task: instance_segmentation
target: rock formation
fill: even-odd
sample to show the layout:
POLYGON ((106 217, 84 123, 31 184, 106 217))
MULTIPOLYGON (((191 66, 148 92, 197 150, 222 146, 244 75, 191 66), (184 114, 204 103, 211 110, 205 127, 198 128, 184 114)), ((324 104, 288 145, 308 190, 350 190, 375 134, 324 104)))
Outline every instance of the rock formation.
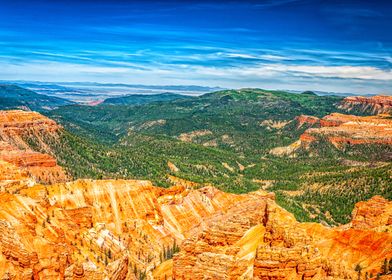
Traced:
POLYGON ((363 113, 377 114, 386 113, 392 113, 392 96, 375 96, 369 97, 355 96, 353 97, 346 97, 339 106, 339 108, 345 110, 349 112, 351 111, 355 111, 363 113))
MULTIPOLYGON (((298 150, 308 150, 311 144, 321 141, 327 141, 339 149, 349 146, 353 146, 362 144, 392 147, 392 119, 390 115, 386 114, 380 114, 376 116, 360 116, 348 115, 337 113, 333 113, 320 119, 314 117, 301 115, 295 119, 298 129, 304 126, 308 128, 301 134, 299 139, 290 145, 281 147, 277 147, 270 150, 270 154, 277 156, 283 156, 296 157, 298 150)), ((385 153, 384 157, 388 159, 390 155, 385 153)))
POLYGON ((295 118, 295 120, 297 123, 297 129, 303 127, 305 124, 306 126, 307 127, 312 126, 316 124, 319 124, 320 120, 318 117, 305 115, 300 115, 295 118))
POLYGON ((339 147, 345 144, 351 145, 364 144, 379 144, 392 145, 392 120, 389 115, 383 115, 360 117, 361 116, 346 115, 337 113, 333 113, 324 117, 320 121, 320 128, 311 128, 307 130, 301 135, 300 139, 303 145, 307 146, 312 142, 316 141, 320 138, 324 138, 337 147, 339 147))
MULTIPOLYGON (((360 231, 352 225, 343 226, 339 228, 328 228, 319 224, 309 223, 298 223, 291 214, 277 206, 272 199, 266 198, 262 200, 253 197, 221 215, 209 220, 208 226, 199 234, 183 242, 180 253, 175 256, 173 262, 173 273, 175 279, 352 279, 357 276, 354 267, 359 263, 363 269, 363 273, 367 272, 375 275, 379 270, 384 259, 392 257, 392 234, 388 232, 376 232, 364 227, 360 231)), ((358 206, 360 208, 372 205, 375 199, 358 206)), ((386 207, 390 210, 390 206, 386 204, 379 207, 386 207)), ((354 210, 354 216, 357 215, 358 210, 354 210)))
POLYGON ((384 231, 391 228, 392 204, 379 196, 367 202, 359 203, 354 211, 352 223, 338 228, 329 228, 315 223, 298 223, 293 216, 275 203, 273 194, 260 191, 242 195, 228 194, 211 187, 188 189, 179 185, 166 189, 155 187, 148 181, 116 180, 80 180, 72 182, 47 186, 36 184, 20 190, 18 194, 0 193, 0 272, 0 276, 15 279, 136 279, 144 276, 148 279, 220 279, 320 279, 325 276, 335 280, 355 275, 354 267, 359 263, 367 271, 377 273, 383 259, 392 257, 392 233, 384 231), (175 244, 180 244, 180 252, 174 255, 173 260, 165 260, 174 252, 175 244))
POLYGON ((0 160, 4 161, 21 168, 25 170, 38 181, 46 183, 52 183, 65 180, 66 176, 63 169, 57 165, 55 158, 47 153, 51 152, 45 143, 44 138, 50 135, 56 135, 60 128, 54 121, 38 113, 18 110, 11 111, 0 111, 0 160), (47 151, 45 153, 40 153, 32 150, 30 146, 34 145, 41 150, 47 151))
POLYGON ((361 202, 357 203, 354 210, 353 209, 352 220, 350 226, 356 229, 370 229, 381 232, 384 231, 392 231, 392 202, 391 202, 380 196, 375 196, 370 200, 366 202, 361 202))

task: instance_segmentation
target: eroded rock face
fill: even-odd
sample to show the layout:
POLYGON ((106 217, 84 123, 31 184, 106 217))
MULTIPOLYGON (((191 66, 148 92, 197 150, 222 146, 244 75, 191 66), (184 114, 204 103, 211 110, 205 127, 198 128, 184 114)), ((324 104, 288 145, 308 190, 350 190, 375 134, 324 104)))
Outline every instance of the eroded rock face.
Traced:
POLYGON ((337 113, 334 113, 325 117, 320 120, 321 128, 311 128, 307 130, 301 135, 300 139, 303 145, 306 146, 322 137, 326 139, 337 147, 339 147, 345 144, 353 145, 362 144, 379 144, 392 145, 392 119, 387 115, 370 116, 364 117, 350 115, 346 115, 337 113))
POLYGON ((319 123, 320 121, 320 119, 318 117, 306 115, 300 115, 295 118, 295 120, 297 123, 297 128, 300 128, 304 126, 312 126, 319 123))
MULTIPOLYGON (((334 145, 336 148, 341 149, 347 146, 364 145, 369 145, 392 148, 392 117, 386 114, 382 114, 375 116, 360 116, 348 115, 337 113, 333 113, 320 119, 308 116, 298 116, 296 119, 298 129, 306 125, 308 128, 301 134, 299 139, 288 146, 272 148, 269 153, 276 156, 286 156, 293 157, 297 156, 298 150, 309 150, 310 144, 326 141, 334 145)), ((391 157, 390 153, 386 152, 381 156, 389 160, 391 157)))
POLYGON ((7 162, 26 171, 39 182, 48 183, 52 183, 60 181, 65 181, 67 178, 63 169, 57 165, 55 158, 47 154, 36 152, 31 149, 30 139, 37 145, 48 152, 50 152, 45 144, 44 137, 48 135, 56 135, 60 127, 53 121, 36 112, 29 112, 18 110, 11 111, 0 111, 0 160, 7 162))
POLYGON ((342 102, 339 107, 348 111, 353 111, 353 110, 361 112, 375 114, 388 113, 392 113, 392 96, 377 96, 369 97, 356 96, 352 97, 346 97, 342 102))
POLYGON ((369 200, 369 201, 357 203, 353 211, 352 218, 351 227, 355 229, 370 229, 380 231, 392 231, 392 202, 389 201, 380 196, 376 196, 369 200))
POLYGON ((0 137, 5 141, 20 148, 24 148, 28 149, 30 147, 23 138, 27 133, 36 133, 38 137, 41 132, 49 133, 53 133, 57 132, 60 128, 60 126, 56 124, 56 122, 36 112, 17 110, 8 110, 6 111, 0 111, 0 137))
POLYGON ((97 181, 89 180, 79 180, 74 182, 56 184, 51 186, 35 185, 20 190, 18 194, 0 193, 0 222, 4 222, 8 227, 0 227, 0 234, 10 238, 4 238, 0 248, 3 252, 0 256, 0 275, 35 275, 41 279, 103 279, 107 277, 111 279, 128 279, 139 278, 142 272, 151 278, 153 269, 164 260, 164 251, 173 250, 174 244, 179 244, 185 239, 200 231, 205 225, 205 219, 230 208, 237 203, 244 201, 247 197, 224 193, 209 186, 198 190, 190 190, 180 185, 167 189, 155 187, 148 181, 116 180, 97 181), (37 260, 31 263, 32 256, 37 260))
POLYGON ((298 223, 292 215, 275 204, 273 194, 260 191, 242 195, 228 194, 211 187, 188 189, 180 185, 167 189, 157 188, 147 181, 117 180, 80 180, 73 182, 63 183, 47 186, 37 184, 20 190, 19 194, 0 193, 0 276, 12 279, 97 279, 139 279, 143 274, 149 279, 268 279, 341 279, 355 276, 354 266, 359 263, 364 267, 364 271, 377 272, 383 259, 392 257, 392 234, 384 230, 390 227, 392 206, 390 202, 380 197, 358 204, 353 213, 353 223, 337 228, 329 228, 313 223, 298 223), (173 261, 165 261, 164 255, 174 248, 175 244, 180 244, 180 252, 174 255, 173 261))
MULTIPOLYGON (((388 232, 376 232, 367 228, 355 229, 349 225, 339 228, 328 228, 319 224, 309 223, 298 223, 291 214, 277 206, 272 199, 256 200, 250 199, 237 208, 233 208, 220 218, 211 219, 206 229, 196 236, 184 241, 180 253, 174 257, 173 272, 174 279, 353 279, 357 276, 354 268, 358 263, 364 268, 363 272, 378 273, 383 260, 392 256, 392 234, 388 232)), ((363 204, 370 206, 374 203, 374 199, 363 204)), ((390 208, 389 203, 385 207, 390 208)))

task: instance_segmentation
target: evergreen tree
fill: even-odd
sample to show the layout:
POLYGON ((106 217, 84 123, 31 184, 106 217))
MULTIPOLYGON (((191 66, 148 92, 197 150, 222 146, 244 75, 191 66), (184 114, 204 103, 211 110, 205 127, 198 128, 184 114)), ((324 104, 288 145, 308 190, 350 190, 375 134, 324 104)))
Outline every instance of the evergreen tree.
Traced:
POLYGON ((389 261, 389 273, 392 273, 392 257, 389 261))
POLYGON ((387 259, 384 259, 384 262, 382 266, 382 274, 384 274, 384 275, 388 273, 389 271, 389 267, 387 259))
POLYGON ((357 264, 355 268, 355 270, 358 274, 358 280, 360 280, 361 276, 362 268, 360 264, 357 264))

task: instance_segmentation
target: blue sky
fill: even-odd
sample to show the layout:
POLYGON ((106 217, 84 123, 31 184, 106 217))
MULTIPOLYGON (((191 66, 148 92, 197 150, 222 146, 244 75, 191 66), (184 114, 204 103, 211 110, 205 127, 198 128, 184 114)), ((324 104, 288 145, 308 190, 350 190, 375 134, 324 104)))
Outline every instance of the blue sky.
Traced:
POLYGON ((232 87, 255 87, 277 89, 315 90, 362 93, 392 93, 392 1, 350 1, 284 0, 246 1, 93 1, 0 1, 0 80, 84 81, 165 85, 175 84, 232 87))

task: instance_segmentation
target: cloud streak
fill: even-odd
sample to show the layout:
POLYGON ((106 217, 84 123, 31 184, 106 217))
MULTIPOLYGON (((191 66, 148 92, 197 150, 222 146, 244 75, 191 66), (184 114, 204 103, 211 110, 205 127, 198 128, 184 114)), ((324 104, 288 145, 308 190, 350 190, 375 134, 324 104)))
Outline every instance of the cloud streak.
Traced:
POLYGON ((41 1, 38 9, 28 0, 22 4, 4 3, 0 12, 0 79, 15 79, 53 81, 87 81, 158 84, 200 84, 210 86, 241 87, 251 86, 277 88, 327 89, 345 92, 390 92, 386 84, 391 83, 392 55, 392 20, 390 15, 385 13, 389 4, 370 4, 353 1, 342 6, 334 2, 300 0, 258 1, 234 1, 224 5, 213 1, 187 2, 148 3, 140 1, 98 1, 72 1, 68 4, 62 1, 41 1), (355 24, 344 25, 345 19, 355 24), (339 20, 344 14, 348 18, 339 20), (26 14, 25 10, 35 10, 26 14))

